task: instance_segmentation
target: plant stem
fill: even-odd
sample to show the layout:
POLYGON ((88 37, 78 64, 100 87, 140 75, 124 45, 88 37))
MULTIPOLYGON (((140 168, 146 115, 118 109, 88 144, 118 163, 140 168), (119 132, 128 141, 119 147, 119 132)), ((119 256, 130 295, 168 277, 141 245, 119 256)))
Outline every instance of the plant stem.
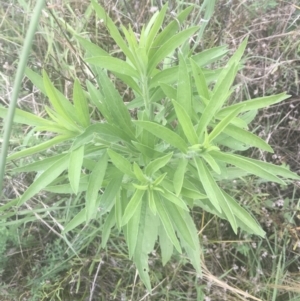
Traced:
POLYGON ((27 63, 32 43, 41 12, 45 4, 45 0, 39 0, 36 4, 33 14, 26 36, 21 54, 20 59, 17 70, 13 88, 11 100, 8 111, 7 117, 4 123, 4 131, 3 138, 2 149, 0 157, 0 193, 2 193, 3 180, 4 176, 6 160, 7 153, 8 149, 12 126, 15 110, 20 88, 24 73, 27 63))

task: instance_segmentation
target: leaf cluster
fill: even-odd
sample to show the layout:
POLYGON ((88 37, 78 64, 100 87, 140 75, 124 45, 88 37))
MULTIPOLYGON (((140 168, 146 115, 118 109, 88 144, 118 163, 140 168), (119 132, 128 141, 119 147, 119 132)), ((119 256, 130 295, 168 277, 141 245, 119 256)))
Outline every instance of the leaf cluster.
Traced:
MULTIPOLYGON (((36 179, 19 199, 11 201, 6 207, 23 204, 42 190, 60 194, 84 194, 85 203, 81 211, 64 226, 64 234, 105 214, 102 238, 102 248, 106 245, 111 229, 115 226, 124 236, 128 246, 129 256, 135 262, 141 278, 150 291, 151 283, 148 273, 148 254, 152 251, 157 240, 160 246, 163 265, 169 260, 174 252, 182 253, 183 249, 199 275, 201 274, 201 251, 196 227, 189 211, 196 206, 227 220, 236 234, 239 228, 252 234, 264 236, 264 232, 254 218, 227 192, 220 186, 220 182, 239 176, 254 175, 264 180, 286 185, 285 178, 300 179, 286 168, 237 155, 236 151, 256 147, 264 151, 273 152, 272 148, 263 140, 248 130, 248 125, 255 116, 258 109, 280 102, 289 97, 285 93, 253 99, 230 105, 228 101, 234 91, 233 85, 247 41, 243 42, 224 67, 216 70, 210 70, 209 65, 225 56, 228 50, 224 47, 212 48, 197 54, 192 53, 189 42, 199 28, 195 26, 182 30, 181 27, 193 8, 189 6, 162 30, 162 25, 167 9, 167 3, 160 12, 155 13, 138 36, 133 30, 122 27, 122 34, 101 6, 93 0, 93 6, 98 17, 103 20, 111 36, 125 56, 125 60, 114 57, 98 46, 79 36, 75 36, 86 52, 85 60, 94 72, 97 85, 91 81, 86 81, 84 90, 76 78, 74 82, 72 102, 56 89, 44 71, 42 77, 28 69, 26 73, 35 86, 48 97, 51 107, 45 107, 49 118, 42 118, 18 109, 14 121, 34 127, 34 131, 52 133, 54 138, 14 153, 7 158, 8 162, 42 152, 53 146, 61 145, 59 153, 36 162, 15 168, 14 172, 33 171, 38 173, 36 179), (112 82, 111 73, 122 81, 133 91, 134 99, 126 105, 112 82), (104 118, 100 121, 91 119, 91 107, 96 108, 104 118), (172 56, 178 57, 178 64, 171 66, 165 63, 172 56), (138 113, 133 118, 132 109, 138 113)), ((0 107, 0 116, 5 116, 7 109, 0 107)))

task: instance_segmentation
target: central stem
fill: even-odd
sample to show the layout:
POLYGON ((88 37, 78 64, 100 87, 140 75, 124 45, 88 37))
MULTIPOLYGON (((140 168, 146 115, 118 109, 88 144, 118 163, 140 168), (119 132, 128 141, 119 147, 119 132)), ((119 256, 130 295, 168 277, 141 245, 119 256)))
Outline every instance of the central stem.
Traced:
POLYGON ((151 102, 149 92, 148 82, 148 78, 147 76, 143 76, 142 79, 142 90, 144 102, 145 107, 149 120, 149 121, 153 121, 154 117, 153 110, 153 105, 151 102))

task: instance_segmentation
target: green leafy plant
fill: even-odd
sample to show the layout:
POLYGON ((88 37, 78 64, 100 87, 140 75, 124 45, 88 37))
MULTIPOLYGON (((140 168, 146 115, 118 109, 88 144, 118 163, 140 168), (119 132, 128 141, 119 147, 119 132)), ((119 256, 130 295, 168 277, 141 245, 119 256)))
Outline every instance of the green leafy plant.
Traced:
MULTIPOLYGON (((13 169, 13 172, 37 172, 36 178, 21 197, 6 204, 0 210, 22 205, 42 190, 60 194, 84 194, 85 203, 81 211, 64 225, 63 233, 105 215, 102 237, 102 247, 106 246, 112 228, 116 227, 124 236, 128 246, 129 256, 133 260, 146 287, 151 291, 151 283, 148 271, 148 256, 157 241, 160 247, 163 265, 167 263, 174 252, 185 252, 199 275, 201 275, 201 250, 196 227, 189 211, 196 206, 227 220, 236 234, 239 228, 252 234, 264 236, 264 232, 253 217, 227 192, 220 186, 222 182, 249 175, 284 185, 286 178, 295 179, 300 178, 284 167, 248 158, 234 153, 253 146, 272 153, 272 148, 263 140, 247 130, 247 126, 254 118, 258 109, 280 102, 288 97, 285 93, 248 100, 230 105, 228 101, 234 90, 233 85, 247 41, 243 42, 224 67, 216 70, 210 70, 208 66, 225 56, 227 52, 225 47, 212 48, 197 54, 191 53, 189 40, 200 28, 196 26, 185 29, 181 28, 193 7, 188 7, 165 27, 161 29, 167 9, 167 5, 154 15, 138 36, 131 28, 122 28, 123 36, 101 6, 93 1, 94 9, 125 56, 125 60, 114 57, 98 46, 81 37, 76 37, 86 52, 85 60, 90 66, 97 82, 86 81, 86 90, 82 88, 78 80, 74 81, 72 103, 56 89, 44 71, 42 77, 28 69, 26 73, 35 86, 48 97, 51 107, 45 107, 49 120, 18 109, 14 121, 34 127, 35 132, 53 133, 51 138, 31 147, 23 149, 8 156, 7 163, 42 152, 53 146, 59 146, 57 154, 13 169), (125 104, 120 94, 113 84, 113 78, 120 78, 134 94, 134 99, 125 104), (100 112, 102 120, 95 120, 91 116, 91 105, 100 112)), ((5 116, 7 109, 0 107, 0 116, 5 116)))

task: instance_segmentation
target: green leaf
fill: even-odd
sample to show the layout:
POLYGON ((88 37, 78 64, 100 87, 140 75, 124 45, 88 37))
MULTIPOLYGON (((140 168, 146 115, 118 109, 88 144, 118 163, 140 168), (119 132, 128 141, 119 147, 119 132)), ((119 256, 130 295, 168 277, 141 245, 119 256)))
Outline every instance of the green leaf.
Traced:
POLYGON ((69 100, 58 90, 53 86, 48 77, 44 70, 43 72, 43 76, 46 74, 46 78, 41 77, 40 75, 33 71, 28 68, 27 68, 25 72, 26 75, 31 81, 38 89, 40 91, 46 96, 48 96, 50 101, 50 99, 46 86, 52 90, 51 95, 52 93, 59 102, 58 106, 59 106, 63 107, 64 111, 68 113, 68 117, 69 116, 75 121, 77 121, 77 116, 75 108, 74 108, 69 100), (44 81, 47 81, 47 84, 45 85, 44 81))
POLYGON ((162 153, 155 150, 148 146, 138 142, 132 141, 132 143, 136 148, 139 151, 144 155, 151 159, 162 155, 162 153))
POLYGON ((166 96, 170 99, 177 99, 177 93, 176 89, 169 85, 162 82, 160 82, 159 85, 163 91, 166 96))
MULTIPOLYGON (((231 68, 239 63, 242 57, 246 47, 248 38, 246 38, 240 45, 239 47, 231 57, 227 63, 227 65, 222 70, 219 76, 216 84, 214 88, 214 91, 220 90, 220 85, 222 85, 224 81, 228 76, 228 72, 231 68)), ((228 90, 229 89, 224 90, 227 92, 228 90)))
POLYGON ((133 169, 135 176, 141 183, 145 183, 149 181, 148 180, 139 166, 135 161, 133 164, 133 169))
POLYGON ((82 146, 72 151, 70 155, 68 173, 70 184, 74 193, 77 194, 78 192, 79 185, 81 173, 81 169, 84 155, 84 146, 82 146))
POLYGON ((135 121, 134 123, 146 130, 150 132, 157 137, 163 140, 173 146, 177 148, 184 153, 186 153, 188 148, 186 143, 179 135, 167 128, 159 124, 147 121, 135 121))
POLYGON ((290 95, 287 95, 285 92, 280 94, 262 97, 249 100, 238 103, 225 108, 224 108, 218 112, 217 117, 220 119, 224 118, 224 116, 227 116, 231 111, 236 109, 238 107, 242 107, 241 112, 242 112, 264 108, 273 104, 279 103, 280 102, 290 97, 290 95))
POLYGON ((280 179, 271 172, 268 170, 264 169, 258 160, 255 163, 249 159, 241 156, 230 154, 223 153, 218 151, 212 151, 211 154, 215 159, 231 164, 242 169, 243 170, 247 171, 252 174, 256 175, 261 178, 284 185, 287 185, 284 181, 280 179))
POLYGON ((69 155, 67 155, 59 159, 51 166, 46 170, 40 174, 38 178, 31 184, 21 197, 18 203, 18 206, 20 206, 38 193, 47 186, 58 177, 59 177, 61 173, 67 169, 69 161, 69 155))
POLYGON ((139 190, 137 189, 131 198, 125 210, 122 220, 122 226, 126 225, 135 213, 138 208, 139 208, 140 204, 142 201, 145 191, 143 190, 139 190))
POLYGON ((169 201, 179 207, 187 211, 189 211, 189 210, 184 201, 180 198, 167 189, 163 189, 164 193, 161 194, 161 198, 163 198, 168 201, 169 201))
POLYGON ((248 226, 246 227, 251 230, 251 233, 263 237, 265 236, 265 232, 261 227, 248 212, 235 201, 231 196, 224 192, 223 193, 225 197, 226 197, 227 201, 232 209, 234 214, 239 220, 239 221, 244 224, 248 226))
POLYGON ((232 124, 230 124, 224 129, 224 133, 237 140, 247 145, 253 146, 258 148, 272 153, 274 152, 272 148, 264 140, 252 133, 246 130, 240 128, 232 124))
POLYGON ((193 240, 194 245, 195 247, 193 248, 187 243, 185 237, 183 237, 179 231, 177 232, 180 239, 181 244, 185 250, 191 263, 200 277, 201 277, 202 272, 201 267, 201 258, 203 257, 201 253, 197 230, 196 228, 193 220, 188 212, 182 211, 182 217, 185 222, 186 226, 187 226, 193 240))
POLYGON ((208 136, 208 141, 209 143, 213 141, 219 134, 221 134, 224 130, 229 124, 240 112, 242 108, 243 107, 238 107, 224 118, 224 119, 215 126, 213 130, 208 136))
POLYGON ((157 171, 163 167, 169 162, 173 155, 173 152, 171 152, 164 156, 156 159, 152 161, 146 166, 145 171, 146 175, 151 176, 157 171))
POLYGON ((255 159, 247 158, 247 160, 253 163, 258 165, 262 168, 266 170, 274 175, 277 175, 286 178, 288 178, 296 180, 300 180, 300 176, 299 176, 295 173, 291 171, 286 167, 276 165, 255 159))
POLYGON ((227 219, 231 225, 234 232, 237 233, 237 225, 235 217, 233 214, 232 210, 227 201, 223 193, 211 175, 207 167, 203 164, 201 159, 197 158, 196 157, 194 161, 196 164, 200 181, 202 182, 204 189, 211 202, 216 209, 220 212, 222 211, 218 209, 221 208, 225 215, 227 219))
POLYGON ((105 69, 132 77, 139 78, 139 73, 132 67, 129 64, 122 60, 113 57, 103 56, 99 56, 95 57, 92 57, 85 59, 87 63, 89 63, 105 69))
POLYGON ((151 74, 154 68, 167 56, 172 52, 179 46, 182 44, 200 28, 197 26, 193 26, 178 33, 173 36, 166 41, 155 53, 151 58, 149 62, 148 73, 149 74, 151 74))
POLYGON ((151 190, 153 189, 148 189, 147 191, 147 195, 148 199, 149 207, 153 214, 156 215, 157 210, 156 207, 154 198, 157 197, 154 195, 158 192, 151 190))
POLYGON ((141 215, 142 201, 138 203, 138 204, 134 214, 133 215, 129 220, 127 224, 126 231, 127 229, 127 235, 126 239, 128 247, 129 254, 129 258, 132 258, 133 254, 134 254, 137 242, 138 235, 139 231, 139 227, 140 219, 141 215))
MULTIPOLYGON (((184 112, 186 112, 187 116, 191 116, 192 110, 192 97, 191 86, 190 73, 184 58, 180 51, 178 55, 179 59, 178 77, 177 84, 177 97, 176 99, 178 103, 181 107, 182 109, 184 106, 184 112)), ((197 142, 193 143, 196 144, 197 142)), ((177 109, 176 112, 177 114, 177 109)))
POLYGON ((47 106, 44 107, 47 113, 52 120, 57 123, 58 126, 65 129, 66 132, 69 132, 80 133, 80 128, 76 125, 74 123, 70 123, 69 120, 65 119, 66 118, 59 114, 58 113, 47 106))
POLYGON ((198 124, 197 133, 203 135, 204 131, 205 131, 207 126, 209 123, 214 117, 216 113, 222 106, 228 97, 228 92, 233 82, 237 70, 236 65, 232 65, 227 71, 227 75, 220 84, 218 89, 214 91, 207 106, 206 106, 198 124))
POLYGON ((173 181, 174 189, 176 195, 179 196, 179 195, 181 191, 185 174, 187 165, 188 164, 188 160, 184 158, 180 158, 176 167, 176 169, 174 173, 173 181))
POLYGON ((74 83, 73 90, 73 98, 74 106, 76 110, 78 118, 78 120, 83 127, 86 128, 90 125, 90 120, 88 104, 83 90, 78 80, 76 79, 74 83))
POLYGON ((167 3, 161 8, 160 12, 155 13, 150 20, 145 30, 145 34, 147 35, 147 39, 146 46, 147 52, 148 52, 155 40, 155 38, 157 34, 160 29, 162 24, 168 7, 168 3, 167 3), (151 24, 153 24, 152 28, 151 28, 151 24))
POLYGON ((185 20, 193 9, 193 6, 189 6, 181 12, 176 18, 176 19, 171 22, 158 34, 153 43, 151 46, 149 57, 152 57, 154 53, 155 54, 162 44, 167 43, 170 38, 173 37, 177 30, 180 29, 180 26, 184 20, 185 20))
POLYGON ((221 174, 221 171, 219 166, 212 156, 207 152, 208 153, 202 153, 201 156, 209 165, 213 170, 215 172, 218 174, 221 174))
POLYGON ((163 226, 161 224, 159 227, 159 242, 161 251, 162 261, 163 267, 169 261, 173 253, 173 245, 168 236, 163 226))
POLYGON ((93 217, 94 213, 97 209, 97 200, 99 191, 102 187, 102 183, 106 172, 108 161, 108 157, 106 151, 99 159, 94 168, 90 176, 87 190, 86 195, 86 203, 85 201, 86 209, 86 221, 88 221, 93 217))
POLYGON ((102 248, 105 248, 109 237, 111 232, 111 228, 115 225, 116 222, 115 217, 115 208, 112 208, 112 209, 109 213, 104 223, 101 238, 102 238, 101 245, 102 248))
POLYGON ((138 234, 136 242, 136 247, 135 247, 133 259, 137 267, 139 274, 140 277, 149 292, 151 291, 151 284, 148 272, 149 272, 148 261, 148 254, 146 246, 147 240, 149 239, 149 235, 147 238, 147 229, 151 231, 153 228, 149 226, 148 220, 147 218, 149 209, 148 211, 146 201, 141 208, 140 218, 140 222, 138 228, 138 234))
POLYGON ((113 164, 121 171, 125 174, 126 174, 134 178, 135 178, 135 175, 133 171, 132 170, 132 166, 130 162, 122 156, 114 151, 110 149, 107 150, 109 156, 112 161, 113 164))
POLYGON ((210 95, 207 83, 204 75, 201 69, 195 62, 192 58, 191 61, 190 59, 193 75, 194 79, 198 94, 204 101, 204 104, 207 105, 207 104, 205 101, 210 99, 210 95))
POLYGON ((203 67, 210 64, 215 62, 221 58, 228 53, 228 51, 227 46, 218 46, 220 47, 216 47, 208 49, 196 54, 191 57, 191 61, 194 61, 199 67, 203 67))
POLYGON ((190 144, 193 145, 198 143, 198 137, 192 123, 190 115, 187 112, 182 105, 177 102, 173 100, 172 102, 176 112, 176 115, 186 137, 190 144))
POLYGON ((68 100, 64 99, 58 95, 56 90, 50 80, 46 72, 44 70, 43 72, 43 81, 44 85, 48 98, 56 112, 69 122, 71 124, 76 124, 73 119, 74 115, 69 112, 74 112, 74 109, 70 103, 69 104, 68 100))
POLYGON ((62 232, 62 234, 64 234, 72 230, 81 224, 86 222, 86 212, 85 208, 83 209, 73 217, 73 219, 66 224, 62 232))
POLYGON ((111 81, 107 76, 107 75, 102 72, 98 73, 98 80, 101 87, 101 91, 104 97, 101 99, 102 103, 101 106, 102 110, 105 109, 104 113, 106 118, 109 123, 116 127, 125 131, 128 136, 132 137, 132 140, 135 140, 135 137, 132 125, 131 117, 121 97, 115 88, 111 81))
MULTIPOLYGON (((184 218, 182 218, 186 216, 185 215, 182 211, 183 210, 179 208, 175 205, 171 204, 165 204, 170 215, 177 230, 177 233, 181 233, 180 234, 193 250, 197 249, 193 238, 189 228, 186 223, 184 218)), ((197 244, 199 244, 199 241, 197 241, 197 244)))
MULTIPOLYGON (((53 122, 43 118, 37 116, 31 113, 18 109, 16 109, 13 121, 17 123, 25 124, 31 126, 43 126, 48 128, 51 133, 51 131, 52 127, 57 126, 57 124, 53 122)), ((0 107, 0 117, 4 119, 6 117, 8 113, 8 109, 1 106, 0 107)))
POLYGON ((13 169, 13 172, 17 172, 18 173, 22 172, 43 171, 47 169, 56 162, 56 161, 65 156, 65 154, 59 154, 61 155, 57 155, 50 157, 48 157, 42 160, 36 161, 32 163, 17 167, 13 169))
POLYGON ((178 240, 175 234, 175 232, 170 218, 168 212, 160 198, 159 194, 156 194, 155 200, 155 204, 157 209, 157 212, 163 225, 166 232, 169 238, 179 253, 182 253, 182 251, 178 240))
POLYGON ((194 158, 194 160, 198 173, 200 182, 201 182, 207 195, 210 200, 212 204, 216 209, 217 211, 222 212, 219 202, 217 192, 218 186, 216 190, 217 185, 211 176, 209 172, 206 172, 205 166, 202 162, 202 160, 198 158, 194 158))
POLYGON ((95 0, 93 0, 92 3, 98 17, 103 20, 104 23, 107 28, 108 29, 111 36, 127 57, 134 63, 134 59, 132 54, 131 52, 122 38, 117 27, 112 19, 108 16, 103 7, 98 4, 95 0))
POLYGON ((61 143, 61 142, 69 140, 74 137, 74 134, 71 134, 67 135, 61 135, 53 138, 49 140, 32 147, 28 148, 12 154, 7 157, 7 162, 18 159, 24 157, 29 156, 42 151, 49 149, 52 146, 61 143))
POLYGON ((110 181, 106 187, 104 192, 101 196, 100 198, 100 202, 99 206, 102 213, 103 214, 109 211, 113 207, 115 203, 114 201, 121 188, 122 183, 123 175, 118 175, 120 176, 114 176, 110 181))

